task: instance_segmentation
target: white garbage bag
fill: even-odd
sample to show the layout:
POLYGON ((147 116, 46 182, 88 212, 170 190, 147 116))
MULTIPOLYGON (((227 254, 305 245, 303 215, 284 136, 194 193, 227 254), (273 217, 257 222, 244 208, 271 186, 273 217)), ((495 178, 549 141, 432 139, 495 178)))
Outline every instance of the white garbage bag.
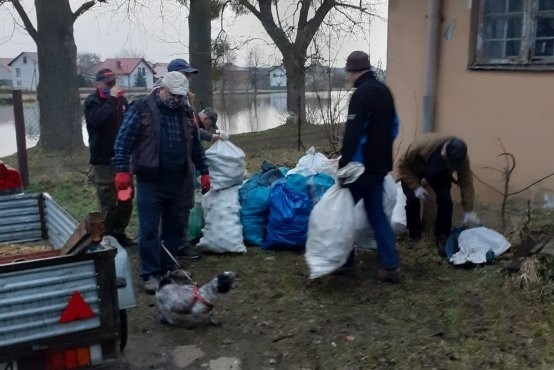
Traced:
MULTIPOLYGON (((346 261, 354 246, 355 230, 354 202, 350 190, 336 184, 328 190, 314 207, 310 215, 305 256, 306 261, 310 270, 310 280, 332 272, 342 266, 346 261)), ((338 178, 348 179, 344 182, 351 182, 355 180, 353 173, 361 173, 357 170, 364 167, 359 163, 350 163, 337 173, 338 178)))
POLYGON ((476 227, 462 231, 458 238, 459 251, 452 256, 450 260, 453 264, 458 265, 470 262, 476 264, 487 263, 487 252, 491 251, 494 253, 493 257, 495 258, 507 251, 511 245, 505 237, 499 233, 491 229, 484 227, 476 227))
POLYGON ((398 235, 405 233, 407 230, 407 221, 406 212, 405 208, 407 199, 403 191, 402 186, 400 181, 396 183, 396 202, 393 209, 391 217, 391 225, 394 232, 398 235))
POLYGON ((240 208, 238 190, 238 185, 220 190, 211 190, 203 196, 202 205, 205 221, 205 226, 202 230, 202 237, 197 245, 198 249, 202 251, 218 253, 232 252, 237 253, 246 253, 246 248, 244 244, 242 226, 240 222, 240 208))
POLYGON ((218 190, 225 189, 242 183, 243 181, 246 164, 245 159, 245 153, 239 148, 227 140, 217 140, 210 148, 206 150, 206 155, 208 162, 211 181, 211 190, 218 190))
MULTIPOLYGON (((374 232, 368 221, 363 199, 355 205, 356 229, 356 236, 355 243, 356 247, 366 250, 376 250, 377 246, 374 235, 374 232)), ((397 189, 393 177, 389 174, 384 178, 383 191, 383 206, 385 214, 392 226, 391 218, 397 201, 397 189)))
POLYGON ((310 279, 317 278, 332 272, 344 264, 353 248, 355 233, 354 202, 351 193, 349 189, 334 185, 324 194, 322 198, 315 206, 310 215, 305 257, 310 270, 310 279))
POLYGON ((306 151, 306 156, 301 157, 295 168, 292 169, 287 172, 287 175, 299 173, 306 176, 310 174, 322 173, 326 173, 334 177, 338 168, 338 159, 328 159, 323 153, 317 152, 313 146, 306 151))

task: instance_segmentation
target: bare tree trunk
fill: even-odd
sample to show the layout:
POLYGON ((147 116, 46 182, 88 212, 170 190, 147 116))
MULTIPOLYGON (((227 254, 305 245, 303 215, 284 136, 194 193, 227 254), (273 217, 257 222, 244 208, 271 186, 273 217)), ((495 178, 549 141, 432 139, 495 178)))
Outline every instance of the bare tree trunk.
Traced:
POLYGON ((41 131, 39 144, 45 151, 64 150, 69 152, 83 148, 82 131, 82 114, 80 102, 76 65, 77 51, 73 33, 74 16, 68 0, 51 0, 47 1, 35 0, 38 33, 36 42, 38 52, 40 80, 37 91, 40 110, 41 131))
MULTIPOLYGON (((286 71, 287 85, 287 108, 288 112, 293 114, 295 118, 299 117, 301 122, 306 122, 305 95, 305 67, 303 63, 304 59, 301 57, 301 65, 298 61, 298 59, 293 59, 285 58, 284 63, 286 71)), ((296 122, 296 120, 289 120, 292 122, 296 122)))
POLYGON ((190 13, 188 21, 189 25, 189 39, 190 61, 191 66, 198 69, 199 73, 193 76, 191 84, 191 89, 196 95, 196 108, 199 110, 209 106, 213 106, 212 75, 211 40, 211 1, 203 0, 190 0, 190 13))

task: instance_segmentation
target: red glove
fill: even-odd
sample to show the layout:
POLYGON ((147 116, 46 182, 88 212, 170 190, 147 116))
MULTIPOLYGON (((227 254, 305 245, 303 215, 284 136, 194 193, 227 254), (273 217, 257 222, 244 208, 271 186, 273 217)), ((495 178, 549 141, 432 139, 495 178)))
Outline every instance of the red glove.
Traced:
POLYGON ((202 190, 202 194, 204 194, 208 192, 210 190, 211 184, 210 176, 206 174, 204 175, 202 175, 200 181, 202 190))
POLYGON ((127 189, 131 187, 132 181, 131 174, 126 172, 117 172, 115 178, 115 184, 116 190, 123 190, 127 189))

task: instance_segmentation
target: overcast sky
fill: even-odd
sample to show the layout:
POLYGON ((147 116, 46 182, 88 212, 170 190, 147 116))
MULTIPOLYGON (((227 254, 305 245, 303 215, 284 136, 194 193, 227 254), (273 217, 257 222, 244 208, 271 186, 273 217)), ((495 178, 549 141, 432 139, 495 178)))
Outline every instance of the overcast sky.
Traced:
MULTIPOLYGON (((133 11, 130 16, 124 9, 116 9, 113 4, 99 4, 84 14, 76 21, 74 31, 78 52, 89 51, 99 54, 102 58, 113 57, 123 50, 132 50, 144 55, 147 60, 154 62, 167 62, 176 57, 188 58, 188 9, 176 6, 175 2, 167 0, 148 0, 149 9, 140 8, 133 11)), ((338 56, 334 65, 343 66, 347 55, 353 50, 370 50, 372 63, 386 65, 386 51, 387 27, 386 22, 388 1, 377 1, 374 11, 384 19, 373 18, 371 28, 363 27, 367 30, 333 42, 335 49, 332 54, 338 56)), ((252 15, 235 17, 229 10, 223 20, 223 27, 233 42, 238 45, 245 45, 246 40, 261 51, 263 64, 270 65, 280 63, 282 58, 276 48, 269 44, 269 40, 258 20, 252 15)), ((5 4, 0 7, 0 57, 14 57, 23 51, 37 51, 34 42, 20 26, 21 22, 10 4, 5 4), (18 24, 13 23, 14 14, 18 24)), ((246 55, 251 46, 243 46, 237 52, 235 64, 247 66, 246 55)), ((35 25, 34 0, 21 1, 29 11, 31 19, 35 25)), ((221 28, 221 20, 212 22, 212 32, 214 38, 221 28)), ((84 0, 70 0, 74 11, 84 0)), ((288 2, 284 0, 280 4, 288 2)))

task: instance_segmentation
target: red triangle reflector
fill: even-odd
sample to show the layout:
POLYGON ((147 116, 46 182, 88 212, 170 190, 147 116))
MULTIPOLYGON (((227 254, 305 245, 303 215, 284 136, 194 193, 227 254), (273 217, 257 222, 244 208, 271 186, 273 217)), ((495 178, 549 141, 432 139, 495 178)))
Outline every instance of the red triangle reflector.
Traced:
POLYGON ((95 315, 90 306, 85 302, 83 298, 79 292, 75 291, 72 295, 69 301, 60 318, 59 323, 65 323, 74 321, 84 319, 95 317, 95 315))

